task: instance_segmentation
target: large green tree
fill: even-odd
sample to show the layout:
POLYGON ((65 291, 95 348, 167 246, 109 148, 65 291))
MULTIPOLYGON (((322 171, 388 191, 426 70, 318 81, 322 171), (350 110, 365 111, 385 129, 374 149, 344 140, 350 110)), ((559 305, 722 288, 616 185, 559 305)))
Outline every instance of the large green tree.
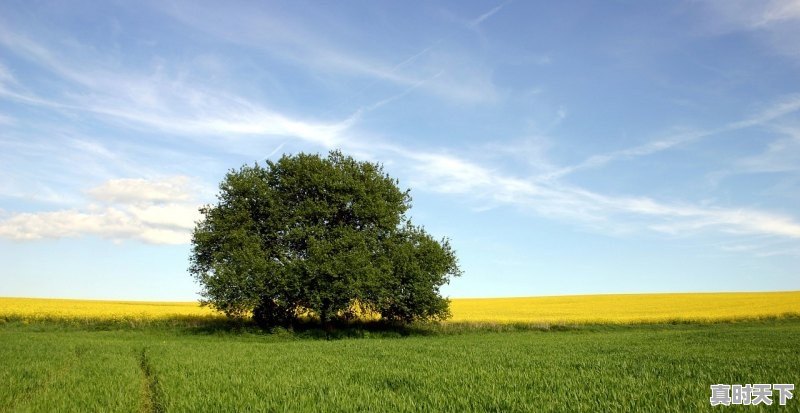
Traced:
POLYGON ((388 320, 403 322, 446 318, 449 314, 449 301, 440 295, 440 287, 461 274, 455 254, 447 239, 435 240, 420 227, 412 225, 406 214, 410 207, 410 192, 399 190, 397 181, 386 174, 380 164, 358 161, 335 150, 326 157, 311 154, 285 155, 276 162, 267 161, 266 166, 257 164, 230 171, 220 185, 217 204, 201 208, 202 217, 193 233, 190 271, 203 287, 203 302, 233 317, 251 314, 262 326, 287 325, 304 315, 315 316, 324 323, 354 317, 357 312, 370 312, 388 320))

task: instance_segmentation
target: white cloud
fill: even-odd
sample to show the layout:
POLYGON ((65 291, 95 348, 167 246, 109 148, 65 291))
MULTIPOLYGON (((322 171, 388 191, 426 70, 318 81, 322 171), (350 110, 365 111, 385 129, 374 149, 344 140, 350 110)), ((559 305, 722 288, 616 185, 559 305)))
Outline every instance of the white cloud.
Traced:
POLYGON ((111 208, 89 213, 73 210, 67 210, 50 212, 13 214, 10 218, 0 222, 0 236, 13 239, 24 240, 31 240, 45 238, 73 237, 85 234, 102 234, 106 237, 115 239, 128 236, 136 230, 136 224, 125 214, 118 210, 111 208))
POLYGON ((419 180, 411 184, 417 183, 438 192, 453 194, 463 194, 481 190, 492 184, 492 173, 484 168, 445 154, 402 152, 411 160, 415 172, 414 176, 419 180))
POLYGON ((81 208, 55 211, 15 213, 6 214, 0 222, 0 237, 17 240, 30 240, 95 236, 116 241, 131 239, 153 244, 184 244, 189 242, 194 223, 200 216, 198 209, 200 203, 192 193, 188 192, 191 186, 187 177, 170 177, 162 180, 126 179, 111 180, 87 191, 91 198, 101 201, 100 205, 88 203, 81 208))
POLYGON ((161 181, 153 181, 142 179, 114 179, 107 181, 101 185, 86 191, 93 198, 102 201, 113 203, 160 202, 158 203, 184 201, 192 196, 187 191, 188 178, 183 176, 169 178, 161 181))
POLYGON ((139 221, 147 225, 166 227, 171 227, 183 230, 191 230, 194 226, 195 221, 199 218, 197 205, 192 203, 172 203, 163 205, 155 205, 131 206, 127 208, 128 212, 139 221))

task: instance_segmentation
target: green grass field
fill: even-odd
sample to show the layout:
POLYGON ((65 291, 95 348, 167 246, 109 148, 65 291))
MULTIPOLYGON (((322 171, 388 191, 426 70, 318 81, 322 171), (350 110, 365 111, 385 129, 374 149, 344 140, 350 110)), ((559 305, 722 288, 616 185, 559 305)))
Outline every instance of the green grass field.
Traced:
POLYGON ((77 326, 55 323, 6 323, 0 327, 0 411, 40 412, 63 411, 176 412, 219 411, 447 411, 452 412, 475 411, 519 412, 538 411, 800 411, 800 399, 789 400, 787 406, 710 407, 710 384, 800 383, 800 320, 791 318, 737 323, 618 326, 588 326, 546 331, 520 326, 505 326, 494 332, 490 326, 392 332, 356 331, 361 338, 321 339, 319 332, 291 333, 283 331, 269 334, 250 329, 154 327, 137 328, 77 326))

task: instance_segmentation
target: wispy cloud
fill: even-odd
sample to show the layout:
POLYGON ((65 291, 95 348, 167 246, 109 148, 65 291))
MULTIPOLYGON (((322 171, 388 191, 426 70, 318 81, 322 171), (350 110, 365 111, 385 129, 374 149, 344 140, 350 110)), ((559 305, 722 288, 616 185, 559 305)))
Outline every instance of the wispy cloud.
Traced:
POLYGON ((722 242, 713 246, 720 251, 733 255, 748 255, 760 258, 768 258, 780 256, 800 256, 800 246, 793 240, 770 238, 762 236, 755 236, 753 237, 744 237, 743 239, 732 242, 722 242))
POLYGON ((108 120, 157 129, 168 133, 198 136, 252 135, 294 137, 330 148, 337 145, 341 132, 349 127, 355 119, 349 118, 332 122, 326 122, 303 120, 280 113, 223 91, 204 88, 189 84, 176 77, 170 77, 158 70, 147 75, 100 67, 87 69, 58 56, 47 48, 31 40, 4 30, 0 30, 0 41, 10 49, 49 70, 57 76, 72 83, 76 89, 60 97, 44 98, 23 90, 0 89, 0 96, 28 104, 62 110, 87 112, 108 120))
POLYGON ((763 152, 745 158, 740 160, 736 163, 734 173, 753 172, 781 172, 800 171, 800 128, 782 127, 777 127, 776 130, 785 136, 769 143, 763 152))
MULTIPOLYGON (((782 136, 769 142, 761 152, 748 155, 734 161, 729 168, 708 173, 708 179, 716 185, 724 179, 739 175, 769 173, 792 174, 800 171, 800 128, 783 125, 770 127, 771 130, 782 136)), ((776 187, 780 187, 781 183, 775 181, 776 187)))
POLYGON ((773 0, 766 3, 765 9, 762 9, 760 14, 754 21, 755 26, 759 27, 776 22, 790 21, 795 20, 800 20, 800 1, 794 0, 773 0))
POLYGON ((0 125, 10 125, 14 123, 15 123, 15 119, 9 116, 2 114, 0 114, 0 125))
POLYGON ((16 81, 10 70, 0 61, 0 87, 1 87, 3 83, 15 83, 16 81))
POLYGON ((723 22, 717 22, 717 24, 725 24, 734 25, 749 29, 763 29, 773 25, 780 24, 787 21, 800 20, 800 3, 796 0, 768 0, 762 1, 740 0, 707 0, 700 2, 705 4, 722 18, 723 22))
POLYGON ((700 3, 706 11, 703 21, 704 25, 714 33, 745 32, 753 34, 758 39, 768 45, 773 51, 796 58, 800 58, 800 2, 796 0, 768 0, 762 1, 740 0, 705 0, 700 3))
MULTIPOLYGON (((207 18, 220 19, 238 28, 256 31, 251 39, 260 45, 265 38, 285 46, 277 49, 292 53, 301 50, 316 57, 299 56, 297 60, 305 65, 321 59, 320 66, 343 67, 403 85, 406 89, 376 103, 358 107, 348 116, 331 119, 316 119, 283 113, 224 90, 201 86, 183 77, 178 68, 171 69, 180 73, 170 76, 171 68, 162 63, 148 69, 132 72, 125 67, 95 56, 96 52, 75 42, 67 42, 56 48, 32 39, 7 27, 0 29, 0 44, 13 53, 36 64, 63 82, 60 91, 43 96, 22 85, 0 87, 0 97, 22 103, 67 112, 84 112, 106 122, 119 123, 149 132, 155 130, 189 137, 266 136, 281 138, 289 137, 326 148, 341 147, 346 139, 344 134, 366 113, 402 98, 415 90, 424 89, 450 96, 460 101, 476 101, 496 98, 490 76, 478 65, 466 65, 446 53, 434 52, 441 42, 436 42, 394 65, 385 67, 343 52, 339 53, 328 41, 306 29, 286 24, 272 15, 235 8, 226 11, 231 16, 210 16, 202 6, 174 3, 163 8, 172 15, 203 30, 215 27, 204 24, 207 18), (271 36, 258 36, 265 29, 271 36), (419 62, 425 56, 426 63, 419 62)), ((504 3, 479 18, 484 21, 506 4, 504 3)), ((4 69, 3 79, 14 80, 9 71, 4 69)))
MULTIPOLYGON (((399 54, 394 48, 383 48, 378 52, 368 55, 360 51, 358 45, 350 45, 346 40, 334 41, 329 33, 347 31, 341 26, 335 31, 328 31, 323 35, 324 30, 294 21, 289 17, 241 4, 226 8, 223 13, 217 8, 212 9, 196 2, 172 2, 157 5, 161 10, 185 25, 219 39, 264 51, 274 57, 297 65, 300 70, 318 73, 363 78, 389 83, 402 87, 417 85, 437 73, 444 73, 433 81, 425 82, 421 89, 430 95, 460 103, 478 103, 495 101, 498 95, 491 78, 491 71, 482 69, 479 61, 468 54, 458 53, 444 46, 451 37, 446 36, 420 48, 417 52, 410 55, 399 54)), ((503 8, 509 2, 505 2, 487 11, 470 22, 471 26, 478 26, 503 8)))
POLYGON ((507 0, 479 16, 470 22, 470 26, 474 27, 479 25, 497 13, 513 0, 507 0))
POLYGON ((610 163, 632 159, 653 154, 709 137, 765 124, 786 115, 800 111, 800 95, 789 95, 752 116, 730 123, 718 128, 704 131, 692 131, 676 134, 663 139, 624 149, 591 156, 585 160, 577 164, 561 168, 543 175, 541 179, 553 179, 562 177, 582 170, 601 167, 610 163))
POLYGON ((611 232, 654 231, 673 235, 697 233, 701 231, 715 231, 738 235, 763 235, 796 239, 800 239, 800 224, 792 217, 776 213, 746 208, 728 208, 705 205, 680 204, 662 202, 646 197, 610 196, 554 181, 545 182, 517 177, 484 167, 453 155, 411 152, 405 149, 393 148, 393 152, 406 158, 410 165, 411 184, 420 189, 440 193, 465 196, 499 205, 510 205, 548 217, 561 219, 611 232))

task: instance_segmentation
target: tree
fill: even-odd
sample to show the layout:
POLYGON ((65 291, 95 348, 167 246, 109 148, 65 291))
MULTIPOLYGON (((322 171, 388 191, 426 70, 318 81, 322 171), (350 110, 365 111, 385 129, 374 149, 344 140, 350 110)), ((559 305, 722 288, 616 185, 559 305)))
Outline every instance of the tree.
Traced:
POLYGON ((440 287, 461 274, 454 251, 446 238, 436 242, 422 227, 413 225, 406 215, 411 205, 410 190, 401 191, 396 180, 387 175, 380 164, 357 161, 334 150, 327 158, 308 154, 281 157, 277 162, 267 161, 264 167, 256 164, 229 171, 220 185, 217 203, 199 209, 202 215, 193 232, 190 271, 202 286, 203 302, 234 318, 251 314, 262 326, 289 325, 302 315, 311 314, 326 324, 338 319, 348 319, 365 310, 394 322, 439 319, 449 317, 449 301, 440 294, 440 287))

